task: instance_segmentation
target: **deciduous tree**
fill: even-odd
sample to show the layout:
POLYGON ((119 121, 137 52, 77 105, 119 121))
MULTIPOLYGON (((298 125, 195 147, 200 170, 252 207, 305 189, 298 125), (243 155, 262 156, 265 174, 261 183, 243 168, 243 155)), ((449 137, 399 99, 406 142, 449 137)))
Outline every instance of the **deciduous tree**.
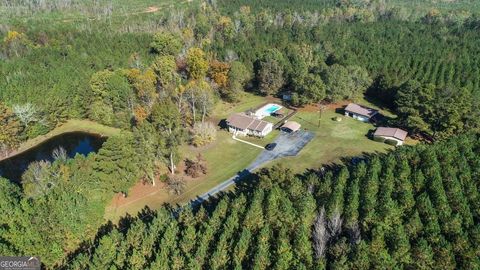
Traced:
POLYGON ((206 76, 209 66, 205 53, 202 49, 198 48, 190 48, 187 53, 187 67, 190 79, 196 80, 201 79, 202 79, 206 76))
POLYGON ((162 56, 168 55, 175 56, 179 54, 183 46, 180 38, 177 36, 169 32, 164 31, 155 34, 152 41, 150 45, 152 51, 162 56))

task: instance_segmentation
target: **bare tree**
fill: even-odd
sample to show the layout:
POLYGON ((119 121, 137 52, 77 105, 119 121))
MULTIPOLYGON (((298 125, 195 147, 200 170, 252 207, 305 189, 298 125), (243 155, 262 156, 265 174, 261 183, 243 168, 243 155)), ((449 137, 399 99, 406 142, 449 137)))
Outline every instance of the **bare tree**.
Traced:
POLYGON ((329 240, 330 236, 330 235, 327 229, 327 221, 325 215, 325 211, 324 207, 322 207, 315 218, 313 230, 313 240, 315 255, 316 259, 319 259, 323 257, 325 253, 327 244, 329 240))
POLYGON ((0 142, 0 157, 8 157, 9 155, 12 151, 12 147, 6 143, 0 142))
POLYGON ((22 176, 22 182, 25 192, 27 196, 34 197, 39 195, 44 194, 51 188, 55 185, 55 183, 51 173, 51 163, 47 161, 42 160, 40 161, 35 161, 30 164, 25 172, 22 176))
POLYGON ((226 51, 225 60, 227 62, 232 62, 238 60, 238 54, 234 51, 229 49, 226 51))
POLYGON ((234 21, 234 25, 235 33, 237 34, 241 32, 242 28, 242 23, 239 19, 235 19, 234 21))
POLYGON ((308 193, 313 194, 315 190, 315 187, 313 183, 309 183, 307 189, 308 193))
POLYGON ((278 12, 275 17, 274 24, 276 27, 281 28, 283 27, 284 23, 284 17, 282 13, 278 12))
POLYGON ((191 88, 186 90, 185 93, 185 98, 190 106, 192 114, 193 119, 193 123, 197 122, 196 121, 196 111, 197 93, 197 89, 195 88, 191 88))
POLYGON ((199 94, 198 97, 198 102, 201 107, 202 111, 202 123, 206 122, 205 121, 205 118, 207 114, 207 113, 211 108, 213 105, 213 98, 212 93, 210 89, 202 89, 199 94))
POLYGON ((202 122, 200 123, 196 123, 194 124, 194 128, 192 130, 192 144, 196 146, 200 146, 205 145, 215 140, 217 131, 215 125, 211 122, 202 122))
POLYGON ((328 222, 328 227, 330 236, 333 238, 337 236, 341 233, 343 220, 341 217, 341 215, 338 210, 337 208, 333 213, 328 222))
POLYGON ((62 146, 60 146, 56 148, 52 151, 52 156, 54 160, 58 160, 62 162, 64 162, 66 161, 68 157, 67 152, 62 146))
POLYGON ((38 121, 37 118, 37 110, 35 106, 30 103, 26 103, 22 105, 17 104, 13 105, 12 109, 15 114, 25 126, 26 127, 28 127, 29 123, 36 121, 38 121))

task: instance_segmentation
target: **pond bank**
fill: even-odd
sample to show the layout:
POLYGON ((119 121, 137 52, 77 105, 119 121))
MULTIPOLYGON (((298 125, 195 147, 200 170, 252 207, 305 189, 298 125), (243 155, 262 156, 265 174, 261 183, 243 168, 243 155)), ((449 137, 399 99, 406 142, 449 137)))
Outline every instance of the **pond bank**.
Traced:
POLYGON ((82 132, 102 136, 108 137, 119 133, 121 130, 117 128, 110 127, 88 120, 83 120, 71 119, 66 122, 60 126, 54 129, 48 133, 44 135, 39 136, 22 143, 16 151, 14 151, 5 157, 0 157, 0 162, 4 160, 12 158, 34 148, 50 139, 66 133, 82 132))

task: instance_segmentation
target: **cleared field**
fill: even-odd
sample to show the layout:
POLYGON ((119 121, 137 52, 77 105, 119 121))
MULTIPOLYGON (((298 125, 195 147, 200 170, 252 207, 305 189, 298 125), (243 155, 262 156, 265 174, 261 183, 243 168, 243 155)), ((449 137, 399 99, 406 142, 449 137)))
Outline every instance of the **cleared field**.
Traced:
MULTIPOLYGON (((185 192, 178 196, 172 195, 164 188, 147 188, 144 194, 125 204, 115 207, 111 205, 106 209, 106 219, 116 220, 127 213, 134 215, 146 206, 152 209, 157 209, 166 203, 181 205, 193 199, 240 172, 251 164, 261 152, 262 149, 233 140, 230 133, 225 130, 218 130, 216 141, 206 146, 198 148, 186 145, 181 148, 182 158, 195 158, 200 152, 205 159, 208 167, 207 175, 194 179, 188 179, 185 192)), ((335 112, 335 107, 331 106, 323 112, 322 118, 319 127, 318 123, 319 113, 312 107, 300 110, 291 120, 299 122, 303 128, 315 133, 315 138, 295 157, 286 157, 268 164, 267 166, 279 163, 287 165, 296 172, 301 172, 308 168, 318 168, 323 165, 341 161, 341 157, 349 157, 358 156, 364 153, 384 152, 394 148, 386 144, 375 142, 367 137, 368 131, 374 128, 371 124, 362 122, 346 117, 340 122, 333 121, 332 118, 343 115, 335 112)), ((263 97, 245 93, 238 104, 231 104, 223 102, 218 103, 213 111, 213 115, 209 120, 218 123, 232 113, 244 111, 258 106, 266 102, 280 102, 276 99, 263 97)), ((247 137, 243 139, 256 144, 265 145, 274 140, 280 131, 275 130, 264 138, 247 137)), ((374 106, 363 100, 359 103, 374 107, 374 106)))
POLYGON ((368 131, 374 129, 373 125, 355 120, 335 112, 335 109, 331 108, 324 111, 319 124, 319 112, 300 111, 291 119, 301 124, 303 129, 306 129, 315 133, 315 138, 295 157, 287 157, 272 163, 274 164, 282 164, 287 165, 296 172, 300 172, 308 168, 318 168, 324 165, 339 162, 344 158, 359 156, 365 153, 384 152, 394 148, 386 144, 375 142, 367 137, 368 131), (342 121, 338 122, 332 119, 338 116, 343 117, 342 121))

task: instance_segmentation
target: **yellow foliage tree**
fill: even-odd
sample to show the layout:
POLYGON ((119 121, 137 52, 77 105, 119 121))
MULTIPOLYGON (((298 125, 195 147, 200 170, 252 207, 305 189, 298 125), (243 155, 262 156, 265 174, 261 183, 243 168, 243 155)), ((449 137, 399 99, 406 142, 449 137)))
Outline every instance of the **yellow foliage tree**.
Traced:
POLYGON ((205 52, 202 49, 193 47, 195 48, 189 48, 187 55, 187 67, 189 74, 190 78, 194 80, 200 79, 205 77, 209 67, 208 62, 206 58, 205 52))

